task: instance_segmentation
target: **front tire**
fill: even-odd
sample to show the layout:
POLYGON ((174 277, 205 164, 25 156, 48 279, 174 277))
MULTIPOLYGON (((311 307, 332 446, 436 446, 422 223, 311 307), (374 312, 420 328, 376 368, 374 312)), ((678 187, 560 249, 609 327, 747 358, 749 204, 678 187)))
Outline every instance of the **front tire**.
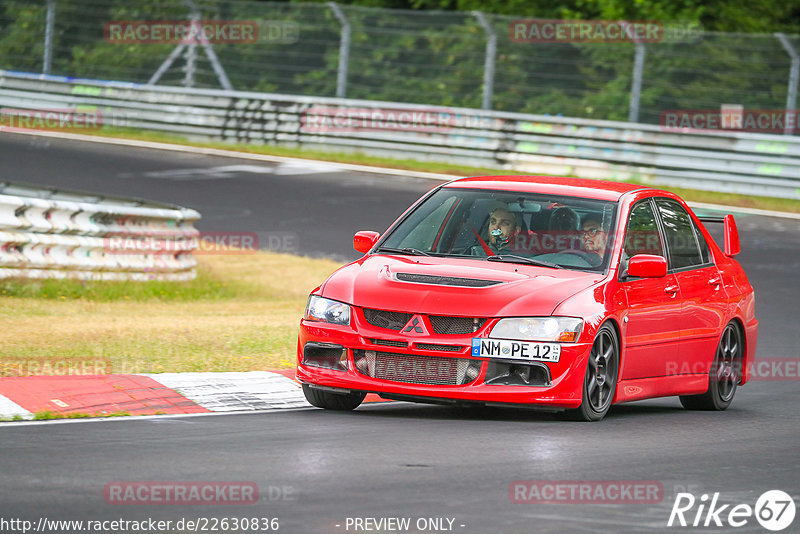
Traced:
POLYGON ((609 410, 615 393, 618 375, 620 357, 619 340, 615 329, 608 324, 604 324, 598 331, 589 356, 583 387, 582 402, 579 408, 565 412, 567 417, 573 420, 592 422, 602 420, 609 410))
POLYGON ((706 393, 698 395, 679 396, 680 401, 684 408, 690 410, 697 410, 720 411, 725 410, 731 403, 741 378, 742 360, 744 346, 741 332, 735 323, 731 322, 726 326, 719 343, 709 376, 709 386, 706 393))
POLYGON ((325 409, 341 411, 351 411, 358 407, 366 396, 366 392, 352 392, 348 394, 335 393, 323 390, 316 389, 304 383, 302 386, 304 394, 308 402, 314 406, 325 409))

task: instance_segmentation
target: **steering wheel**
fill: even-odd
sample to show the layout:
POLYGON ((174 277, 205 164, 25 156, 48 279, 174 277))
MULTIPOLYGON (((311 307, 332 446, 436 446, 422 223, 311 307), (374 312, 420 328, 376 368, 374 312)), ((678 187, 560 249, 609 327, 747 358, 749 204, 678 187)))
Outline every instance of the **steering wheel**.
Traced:
POLYGON ((476 244, 474 245, 469 245, 461 247, 448 251, 452 254, 461 255, 476 256, 473 252, 476 247, 481 248, 476 244))
POLYGON ((569 254, 581 257, 585 261, 591 266, 595 267, 602 263, 602 256, 595 252, 591 252, 578 249, 566 249, 568 250, 559 251, 558 254, 569 254))

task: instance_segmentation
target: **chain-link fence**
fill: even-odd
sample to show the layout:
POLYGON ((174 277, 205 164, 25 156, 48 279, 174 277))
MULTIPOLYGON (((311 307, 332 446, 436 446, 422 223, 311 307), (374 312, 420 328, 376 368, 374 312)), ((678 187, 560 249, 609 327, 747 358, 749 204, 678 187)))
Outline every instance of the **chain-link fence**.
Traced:
POLYGON ((0 65, 2 69, 86 78, 314 96, 327 96, 489 109, 595 119, 628 120, 657 124, 666 110, 719 110, 721 105, 741 106, 746 109, 777 110, 794 109, 800 65, 800 36, 707 33, 677 22, 651 21, 662 28, 656 39, 610 39, 605 42, 538 37, 547 24, 482 13, 375 9, 334 4, 286 3, 219 0, 5 0, 0 3, 0 65), (217 33, 197 39, 169 39, 170 23, 189 20, 215 25, 217 33))

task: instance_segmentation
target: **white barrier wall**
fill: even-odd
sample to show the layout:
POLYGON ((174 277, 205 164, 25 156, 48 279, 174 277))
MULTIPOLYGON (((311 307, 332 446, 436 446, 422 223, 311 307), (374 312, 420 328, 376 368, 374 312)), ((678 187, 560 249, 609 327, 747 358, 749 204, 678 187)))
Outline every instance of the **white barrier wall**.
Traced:
POLYGON ((197 246, 198 231, 193 224, 201 217, 197 211, 174 206, 160 205, 132 199, 101 197, 3 182, 0 186, 0 278, 16 277, 27 278, 74 278, 88 280, 190 280, 196 276, 196 260, 191 253, 197 246))

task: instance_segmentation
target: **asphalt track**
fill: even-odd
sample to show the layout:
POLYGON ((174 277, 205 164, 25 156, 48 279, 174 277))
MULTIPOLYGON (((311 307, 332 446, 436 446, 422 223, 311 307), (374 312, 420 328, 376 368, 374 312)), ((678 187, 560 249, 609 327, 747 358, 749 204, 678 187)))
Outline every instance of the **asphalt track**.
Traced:
MULTIPOLYGON (((303 533, 378 532, 347 528, 347 518, 396 518, 452 518, 452 532, 477 533, 722 531, 727 532, 766 532, 753 517, 741 528, 666 528, 676 492, 719 494, 720 504, 751 504, 766 490, 781 489, 800 503, 800 440, 798 380, 755 380, 739 390, 731 407, 722 413, 686 412, 674 398, 659 399, 615 407, 601 424, 566 423, 551 415, 504 409, 469 410, 398 403, 364 406, 352 413, 330 413, 315 409, 236 415, 43 424, 17 424, 0 426, 0 519, 161 519, 243 517, 279 517, 280 532, 303 533), (261 492, 258 504, 245 506, 120 506, 105 503, 103 486, 116 481, 255 481, 261 492), (663 500, 648 504, 536 504, 511 502, 508 489, 517 480, 653 481, 663 486, 663 500)), ((415 199, 436 183, 429 180, 382 176, 292 165, 245 162, 231 159, 2 134, 0 141, 0 179, 142 197, 194 207, 204 215, 201 230, 296 235, 296 253, 350 259, 357 255, 350 249, 353 232, 360 229, 382 230, 415 199)), ((756 290, 760 334, 758 358, 798 358, 800 352, 794 339, 800 291, 800 221, 740 214, 738 220, 744 252, 738 257, 756 290)), ((799 518, 785 532, 798 532, 799 518)), ((697 505, 685 517, 693 521, 697 505)))

